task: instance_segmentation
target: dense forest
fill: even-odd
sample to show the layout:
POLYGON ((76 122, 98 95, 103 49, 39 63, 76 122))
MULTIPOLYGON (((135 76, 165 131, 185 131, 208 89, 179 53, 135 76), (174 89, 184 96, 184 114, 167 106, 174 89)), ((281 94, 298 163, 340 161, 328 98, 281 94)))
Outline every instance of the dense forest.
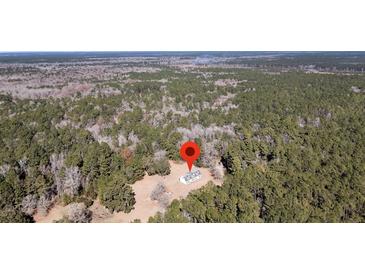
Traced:
MULTIPOLYGON (((34 214, 46 214, 55 203, 72 206, 71 214, 59 222, 90 222, 92 217, 89 208, 96 199, 112 212, 131 212, 136 202, 132 185, 146 174, 170 174, 169 160, 180 160, 179 147, 183 141, 193 140, 200 145, 202 153, 196 165, 209 168, 214 176, 225 181, 221 186, 210 184, 189 194, 185 199, 175 200, 162 212, 150 217, 149 222, 365 222, 365 75, 361 72, 341 71, 342 65, 334 72, 308 72, 296 64, 295 69, 287 69, 287 61, 270 69, 273 65, 271 61, 261 68, 261 61, 251 68, 237 66, 240 62, 233 60, 227 62, 230 66, 200 64, 191 66, 170 63, 158 58, 150 61, 131 62, 116 62, 111 65, 114 70, 123 63, 128 72, 115 72, 102 79, 92 74, 77 74, 77 61, 72 68, 73 78, 68 78, 67 64, 59 63, 59 71, 46 70, 42 64, 1 64, 0 77, 17 85, 26 78, 36 75, 63 77, 65 82, 77 79, 78 83, 92 85, 87 95, 79 90, 66 96, 17 96, 3 89, 0 98, 0 222, 33 222, 34 214), (222 163, 225 173, 221 175, 216 168, 222 163)), ((38 84, 38 89, 55 88, 56 84, 44 83, 38 84)), ((103 71, 109 69, 108 61, 102 61, 103 71)))

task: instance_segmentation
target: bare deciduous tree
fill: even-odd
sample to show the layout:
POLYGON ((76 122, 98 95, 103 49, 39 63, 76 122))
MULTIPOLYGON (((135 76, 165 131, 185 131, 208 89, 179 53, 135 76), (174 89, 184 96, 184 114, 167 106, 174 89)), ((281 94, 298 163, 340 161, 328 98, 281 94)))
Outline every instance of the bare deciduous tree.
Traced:
POLYGON ((62 153, 60 154, 53 154, 50 156, 51 172, 53 174, 55 183, 57 190, 59 189, 59 185, 61 185, 61 179, 62 179, 60 175, 61 169, 63 168, 64 164, 64 154, 62 153))
POLYGON ((117 140, 118 138, 118 146, 121 146, 127 143, 127 140, 121 131, 118 135, 117 140))
POLYGON ((52 206, 53 202, 53 197, 52 197, 49 195, 42 195, 39 199, 37 205, 37 211, 40 215, 44 216, 47 215, 49 208, 52 206))
POLYGON ((169 203, 169 199, 166 187, 164 183, 163 182, 159 182, 153 190, 150 196, 151 200, 159 201, 158 202, 161 207, 167 207, 169 203))
POLYGON ((22 211, 23 212, 28 215, 30 215, 30 216, 34 214, 37 208, 37 204, 38 200, 36 195, 30 194, 23 198, 21 205, 22 211))
POLYGON ((155 152, 154 155, 154 159, 155 161, 159 161, 165 159, 166 155, 166 151, 164 150, 159 150, 155 152))
POLYGON ((92 212, 87 208, 86 207, 84 203, 72 203, 67 206, 67 212, 66 216, 69 221, 76 223, 89 223, 92 219, 92 212))
POLYGON ((226 134, 229 136, 235 136, 234 124, 231 124, 222 126, 218 126, 214 124, 213 124, 206 128, 199 124, 195 124, 189 129, 180 127, 176 128, 177 132, 181 133, 183 137, 183 141, 190 140, 192 140, 196 138, 205 138, 209 140, 213 139, 218 135, 226 134))
POLYGON ((221 163, 214 166, 214 167, 210 169, 211 173, 214 178, 218 180, 222 180, 224 176, 224 168, 222 164, 221 163))
POLYGON ((27 160, 26 158, 22 158, 24 159, 20 159, 18 162, 20 171, 19 169, 19 171, 22 172, 27 173, 28 169, 28 165, 27 160))
POLYGON ((0 166, 0 175, 6 175, 6 174, 10 169, 10 165, 4 164, 0 166))
POLYGON ((65 169, 65 177, 63 182, 58 190, 59 195, 60 194, 66 194, 70 196, 74 196, 74 195, 78 194, 79 191, 83 183, 83 178, 79 168, 77 167, 69 167, 65 169))
POLYGON ((131 132, 130 132, 128 136, 128 140, 132 142, 134 144, 136 144, 140 141, 137 135, 135 135, 133 131, 131 132))
POLYGON ((204 152, 201 157, 202 163, 204 166, 212 168, 215 164, 217 160, 218 157, 220 156, 219 153, 216 148, 216 141, 212 141, 214 142, 203 142, 203 143, 202 147, 204 152))
POLYGON ((166 193, 160 197, 159 202, 160 206, 163 208, 167 208, 168 204, 169 206, 170 200, 167 193, 166 193))

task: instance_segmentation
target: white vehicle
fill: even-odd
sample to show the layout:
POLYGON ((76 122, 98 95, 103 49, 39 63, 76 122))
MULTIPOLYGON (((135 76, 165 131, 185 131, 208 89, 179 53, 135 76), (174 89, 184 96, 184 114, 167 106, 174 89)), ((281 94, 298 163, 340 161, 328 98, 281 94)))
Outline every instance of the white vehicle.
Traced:
POLYGON ((180 177, 179 181, 184 184, 190 184, 201 179, 202 175, 200 171, 201 170, 196 169, 190 172, 189 172, 183 176, 180 177))

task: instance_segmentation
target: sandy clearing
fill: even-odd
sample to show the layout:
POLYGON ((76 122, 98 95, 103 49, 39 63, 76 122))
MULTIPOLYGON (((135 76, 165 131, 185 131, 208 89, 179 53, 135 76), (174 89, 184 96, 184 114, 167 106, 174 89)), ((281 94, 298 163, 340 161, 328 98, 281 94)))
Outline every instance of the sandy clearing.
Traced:
MULTIPOLYGON (((92 222, 105 222, 109 223, 126 222, 131 222, 136 219, 138 219, 142 222, 147 222, 149 217, 155 215, 158 211, 163 212, 164 208, 160 206, 158 202, 151 200, 150 195, 153 190, 159 182, 163 182, 165 184, 170 202, 175 199, 180 199, 186 197, 190 191, 200 188, 205 185, 210 181, 217 185, 221 185, 223 181, 218 181, 213 178, 208 169, 204 168, 199 168, 202 174, 202 178, 200 180, 189 185, 185 185, 179 182, 179 177, 183 175, 188 171, 186 163, 169 161, 171 168, 171 173, 166 176, 155 175, 151 176, 145 175, 145 177, 141 180, 132 185, 133 189, 135 193, 136 203, 133 210, 129 213, 120 212, 111 214, 97 199, 90 208, 93 213, 93 218, 92 222)), ((46 217, 36 216, 36 222, 51 222, 62 218, 65 213, 66 209, 59 205, 54 206, 46 217)))
MULTIPOLYGON (((218 185, 223 183, 214 179, 207 168, 199 168, 202 174, 202 178, 200 180, 189 185, 185 185, 179 182, 179 177, 183 175, 188 171, 186 163, 179 163, 170 161, 171 173, 166 176, 155 175, 151 176, 146 175, 142 180, 138 181, 132 186, 135 193, 136 200, 135 209, 128 213, 119 212, 113 214, 109 217, 101 219, 99 218, 92 221, 99 222, 130 222, 138 218, 142 222, 147 222, 149 217, 154 215, 159 211, 165 211, 157 202, 150 199, 151 193, 159 182, 163 182, 165 185, 169 194, 169 198, 170 202, 175 199, 180 199, 186 197, 190 191, 200 188, 205 185, 210 181, 218 185)), ((104 208, 98 202, 93 205, 98 208, 104 208)), ((97 210, 93 209, 96 214, 97 210)))
POLYGON ((54 221, 62 219, 63 217, 66 213, 66 207, 65 207, 61 205, 56 205, 52 207, 52 208, 48 213, 46 216, 41 215, 37 213, 33 216, 35 222, 40 223, 51 223, 54 221))

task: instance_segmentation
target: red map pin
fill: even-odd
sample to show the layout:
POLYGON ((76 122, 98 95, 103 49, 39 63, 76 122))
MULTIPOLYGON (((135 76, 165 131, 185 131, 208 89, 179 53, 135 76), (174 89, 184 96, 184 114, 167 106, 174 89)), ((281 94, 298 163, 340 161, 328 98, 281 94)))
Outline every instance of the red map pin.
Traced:
POLYGON ((189 171, 191 171, 193 163, 199 158, 200 154, 200 149, 198 145, 194 142, 192 141, 188 141, 183 144, 180 149, 180 155, 182 159, 186 161, 188 165, 189 171))

